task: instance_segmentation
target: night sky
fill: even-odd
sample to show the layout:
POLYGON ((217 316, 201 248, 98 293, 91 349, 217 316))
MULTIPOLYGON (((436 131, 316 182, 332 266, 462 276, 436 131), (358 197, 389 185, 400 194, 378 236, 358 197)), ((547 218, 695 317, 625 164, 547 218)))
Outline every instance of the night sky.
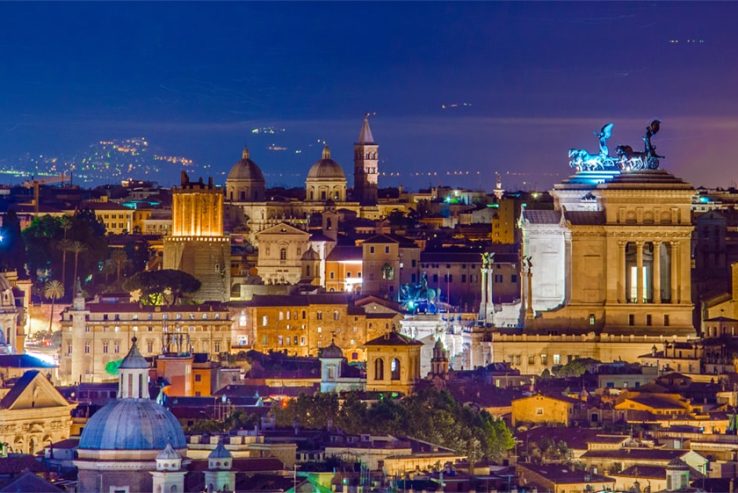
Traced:
POLYGON ((545 188, 568 174, 567 148, 598 149, 593 132, 608 120, 616 123, 611 144, 641 145, 640 136, 650 119, 662 119, 662 130, 654 139, 665 168, 700 185, 735 185, 738 177, 738 3, 555 3, 430 3, 109 4, 0 4, 0 158, 25 153, 72 153, 100 139, 144 136, 164 152, 189 156, 221 173, 239 158, 242 145, 250 145, 252 158, 264 169, 269 185, 301 183, 311 163, 320 156, 318 139, 325 139, 351 179, 353 145, 364 113, 373 112, 372 131, 380 144, 381 170, 402 173, 401 177, 381 177, 382 183, 415 188, 433 183, 492 188, 494 170, 506 173, 506 185, 545 188), (273 135, 253 135, 250 129, 269 125, 286 131, 273 135), (417 177, 415 172, 437 172, 435 177, 417 177), (287 149, 277 152, 266 150, 271 143, 287 149), (446 176, 460 170, 471 174, 446 176))

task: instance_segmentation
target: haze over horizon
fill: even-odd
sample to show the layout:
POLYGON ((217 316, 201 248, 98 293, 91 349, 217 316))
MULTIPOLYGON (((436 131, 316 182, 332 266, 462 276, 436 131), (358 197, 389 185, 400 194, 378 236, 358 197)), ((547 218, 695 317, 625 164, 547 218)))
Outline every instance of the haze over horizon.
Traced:
MULTIPOLYGON (((211 166, 213 176, 221 177, 239 157, 244 143, 267 176, 268 185, 300 185, 325 140, 349 177, 352 173, 352 147, 365 112, 372 113, 372 129, 380 145, 381 171, 401 175, 380 177, 383 185, 403 185, 414 188, 441 183, 491 189, 495 171, 507 172, 506 185, 546 188, 570 173, 566 151, 571 147, 598 148, 593 133, 609 120, 616 123, 610 145, 627 144, 640 148, 643 129, 655 117, 664 123, 654 142, 666 157, 662 167, 698 185, 733 186, 738 179, 738 145, 737 68, 728 61, 738 59, 738 33, 734 28, 738 4, 626 3, 527 4, 519 3, 176 4, 93 4, 3 4, 0 8, 0 46, 4 46, 0 92, 0 160, 23 154, 72 154, 101 139, 143 136, 171 154, 184 155, 211 166), (253 134, 252 128, 285 129, 274 134, 253 134)), ((161 180, 164 184, 177 178, 174 172, 161 180)))

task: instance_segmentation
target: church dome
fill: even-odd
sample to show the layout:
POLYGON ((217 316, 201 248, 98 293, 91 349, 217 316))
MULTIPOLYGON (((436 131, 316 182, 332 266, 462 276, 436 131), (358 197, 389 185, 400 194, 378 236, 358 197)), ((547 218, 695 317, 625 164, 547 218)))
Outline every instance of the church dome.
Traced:
POLYGON ((226 179, 229 180, 256 181, 265 182, 263 174, 259 166, 255 162, 250 159, 248 148, 244 148, 242 155, 242 159, 235 163, 232 167, 226 179))
POLYGON ((315 162, 310 169, 307 176, 307 180, 345 180, 346 178, 342 167, 335 161, 331 159, 330 149, 326 145, 323 150, 322 157, 319 161, 315 162))
POLYGON ((332 340, 330 345, 324 348, 320 349, 319 354, 319 358, 330 359, 336 359, 343 358, 343 352, 340 347, 337 346, 333 340, 332 340))
POLYGON ((150 399, 118 399, 107 404, 92 416, 83 430, 79 444, 79 449, 88 450, 163 450, 169 444, 175 449, 186 449, 186 440, 180 424, 170 411, 150 399))
POLYGON ((128 451, 161 451, 169 445, 175 449, 186 449, 186 441, 181 425, 169 410, 149 398, 147 381, 148 377, 148 363, 138 350, 136 337, 133 337, 130 350, 119 366, 119 394, 116 400, 110 402, 93 414, 82 431, 78 449, 82 451, 109 450, 128 451))

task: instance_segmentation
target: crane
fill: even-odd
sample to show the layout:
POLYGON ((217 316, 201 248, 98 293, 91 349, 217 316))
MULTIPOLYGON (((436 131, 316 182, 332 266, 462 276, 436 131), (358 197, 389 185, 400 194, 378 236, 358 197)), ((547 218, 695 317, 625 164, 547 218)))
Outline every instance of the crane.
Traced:
POLYGON ((56 183, 65 183, 68 179, 71 184, 71 174, 61 173, 63 174, 39 178, 33 178, 22 183, 25 188, 33 188, 34 197, 33 200, 34 210, 37 214, 39 211, 39 204, 40 186, 56 183))

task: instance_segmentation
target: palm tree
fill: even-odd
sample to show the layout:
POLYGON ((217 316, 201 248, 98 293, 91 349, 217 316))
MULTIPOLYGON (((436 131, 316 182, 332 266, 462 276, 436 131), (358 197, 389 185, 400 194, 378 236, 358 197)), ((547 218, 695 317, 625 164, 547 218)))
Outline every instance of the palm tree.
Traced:
POLYGON ((44 289, 44 295, 47 299, 51 299, 52 303, 49 324, 49 332, 53 331, 52 330, 52 326, 54 311, 55 301, 59 299, 64 296, 64 287, 60 281, 56 280, 51 280, 45 284, 44 289))
POLYGON ((87 250, 87 246, 83 243, 79 241, 73 241, 70 245, 70 250, 74 255, 74 274, 73 279, 77 280, 78 268, 78 260, 79 254, 87 250))
POLYGON ((124 249, 116 249, 111 252, 111 261, 115 264, 116 270, 116 281, 120 282, 122 268, 128 261, 128 257, 124 249))
POLYGON ((71 251, 71 246, 73 241, 65 238, 60 240, 58 244, 58 248, 62 250, 62 285, 66 287, 66 263, 67 253, 71 251))

